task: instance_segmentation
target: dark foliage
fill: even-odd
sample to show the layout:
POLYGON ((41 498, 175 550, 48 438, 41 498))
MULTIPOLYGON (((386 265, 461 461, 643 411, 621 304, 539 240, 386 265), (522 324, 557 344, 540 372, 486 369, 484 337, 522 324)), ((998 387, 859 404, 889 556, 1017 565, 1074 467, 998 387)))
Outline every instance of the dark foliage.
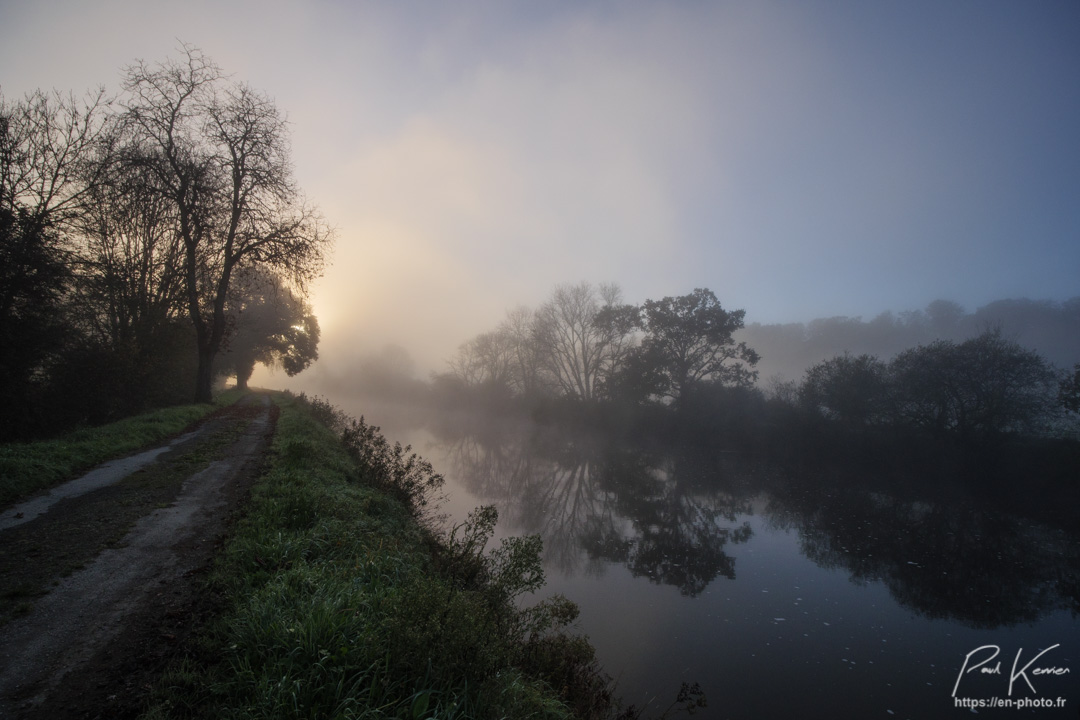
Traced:
POLYGON ((1007 433, 1033 433, 1054 414, 1057 373, 1038 354, 1004 338, 999 330, 992 330, 960 343, 940 340, 902 352, 887 364, 869 355, 837 357, 814 366, 807 373, 798 395, 801 403, 811 414, 852 429, 884 427, 912 430, 936 440, 954 439, 962 444, 982 446, 998 441, 1007 433))
MULTIPOLYGON (((39 370, 64 349, 67 333, 62 314, 62 304, 71 276, 65 255, 57 245, 56 234, 39 219, 32 217, 25 209, 0 203, 0 403, 6 408, 32 408, 39 404, 46 381, 39 370)), ((15 413, 5 412, 0 417, 0 439, 24 435, 27 428, 26 419, 15 413)))
POLYGON ((1077 363, 1074 367, 1072 374, 1061 381, 1059 389, 1059 400, 1062 407, 1073 413, 1080 413, 1080 363, 1077 363))
POLYGON ((735 386, 750 386, 757 378, 752 368, 758 361, 758 355, 744 343, 736 343, 731 335, 743 325, 744 311, 725 311, 711 290, 699 288, 686 296, 666 297, 658 301, 648 300, 641 306, 641 326, 646 334, 641 347, 645 356, 654 359, 656 369, 664 379, 664 394, 676 399, 691 385, 706 382, 713 382, 735 386))

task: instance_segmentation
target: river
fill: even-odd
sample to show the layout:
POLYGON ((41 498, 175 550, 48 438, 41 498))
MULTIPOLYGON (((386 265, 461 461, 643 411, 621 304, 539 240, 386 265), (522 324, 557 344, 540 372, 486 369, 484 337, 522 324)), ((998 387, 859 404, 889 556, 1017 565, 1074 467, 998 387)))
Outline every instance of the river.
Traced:
POLYGON ((682 683, 698 683, 708 702, 698 718, 952 718, 981 713, 1010 718, 1016 711, 992 704, 1026 705, 1035 718, 1077 717, 1080 689, 1080 546, 1076 528, 1045 502, 1009 502, 966 484, 882 476, 788 462, 783 466, 739 454, 624 445, 587 433, 567 433, 521 421, 455 416, 424 416, 360 403, 344 409, 382 427, 388 439, 410 445, 446 477, 445 522, 458 523, 477 505, 493 503, 501 514, 495 537, 539 533, 544 540, 547 583, 540 597, 560 592, 581 607, 577 629, 589 636, 605 669, 616 679, 622 699, 657 714, 673 703, 682 683))

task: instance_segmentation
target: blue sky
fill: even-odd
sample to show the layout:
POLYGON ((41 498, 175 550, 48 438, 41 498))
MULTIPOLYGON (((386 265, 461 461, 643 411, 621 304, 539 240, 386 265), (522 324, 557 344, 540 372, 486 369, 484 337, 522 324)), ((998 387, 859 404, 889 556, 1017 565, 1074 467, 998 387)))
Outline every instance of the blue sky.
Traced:
POLYGON ((81 91, 101 83, 116 91, 121 66, 137 58, 163 60, 183 41, 198 46, 236 77, 273 96, 291 120, 297 180, 340 232, 333 264, 312 295, 324 332, 321 366, 342 370, 354 356, 394 341, 412 351, 423 368, 437 369, 462 340, 490 328, 515 304, 539 305, 559 282, 618 282, 632 303, 709 286, 727 308, 744 308, 748 322, 778 322, 921 308, 936 298, 953 299, 970 310, 991 300, 1018 296, 1060 300, 1080 294, 1080 6, 1075 2, 439 2, 74 2, 0 4, 0 88, 9 99, 39 86, 81 91))

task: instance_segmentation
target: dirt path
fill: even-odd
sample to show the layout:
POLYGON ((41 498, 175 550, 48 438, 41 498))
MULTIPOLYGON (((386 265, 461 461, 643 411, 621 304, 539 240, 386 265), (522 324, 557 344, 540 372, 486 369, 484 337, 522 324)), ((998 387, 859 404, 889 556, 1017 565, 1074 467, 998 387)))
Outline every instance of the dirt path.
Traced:
POLYGON ((174 648, 195 625, 205 605, 199 594, 200 575, 212 558, 249 485, 273 431, 274 414, 267 396, 252 396, 214 416, 198 430, 166 446, 102 468, 0 516, 0 580, 18 600, 20 586, 27 599, 7 607, 9 620, 0 627, 0 718, 132 718, 141 707, 147 684, 160 672, 174 648))

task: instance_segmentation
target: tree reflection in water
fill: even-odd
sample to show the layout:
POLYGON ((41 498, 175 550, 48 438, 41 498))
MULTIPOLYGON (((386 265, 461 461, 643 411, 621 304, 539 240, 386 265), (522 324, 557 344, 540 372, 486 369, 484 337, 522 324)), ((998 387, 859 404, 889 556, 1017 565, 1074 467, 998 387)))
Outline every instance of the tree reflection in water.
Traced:
POLYGON ((443 440, 453 473, 471 493, 496 504, 507 525, 517 532, 542 535, 546 560, 568 576, 580 572, 599 574, 607 561, 625 564, 635 576, 647 577, 653 582, 678 587, 682 594, 695 597, 717 577, 735 578, 735 560, 724 551, 727 544, 747 541, 752 533, 747 522, 738 523, 738 516, 750 514, 750 502, 700 486, 682 471, 688 465, 677 458, 658 458, 615 445, 598 436, 561 435, 553 431, 534 432, 526 426, 504 427, 474 432, 443 440))
POLYGON ((963 484, 924 483, 913 485, 860 474, 851 468, 790 464, 784 467, 763 461, 697 451, 668 449, 647 451, 597 434, 565 433, 524 423, 455 425, 438 433, 454 474, 471 493, 497 506, 505 523, 514 533, 541 534, 547 561, 560 572, 599 574, 609 562, 623 563, 633 575, 678 588, 684 596, 697 596, 719 577, 735 580, 735 562, 727 546, 748 541, 753 533, 747 519, 758 506, 773 527, 798 532, 803 553, 820 567, 844 569, 854 583, 884 582, 897 602, 927 618, 956 620, 971 627, 990 628, 1032 621, 1061 608, 1080 615, 1080 541, 1076 526, 1053 526, 1038 519, 1018 516, 1011 507, 996 507, 963 484))
POLYGON ((1080 597, 1077 592, 1080 575, 1080 540, 1073 530, 1051 527, 978 502, 955 487, 927 489, 915 496, 884 492, 876 483, 826 483, 817 481, 789 481, 771 488, 766 513, 781 527, 798 529, 803 553, 821 567, 844 568, 856 583, 882 581, 900 604, 928 618, 957 620, 970 627, 989 628, 1034 621, 1052 611, 1066 609, 1080 613, 1080 597))

